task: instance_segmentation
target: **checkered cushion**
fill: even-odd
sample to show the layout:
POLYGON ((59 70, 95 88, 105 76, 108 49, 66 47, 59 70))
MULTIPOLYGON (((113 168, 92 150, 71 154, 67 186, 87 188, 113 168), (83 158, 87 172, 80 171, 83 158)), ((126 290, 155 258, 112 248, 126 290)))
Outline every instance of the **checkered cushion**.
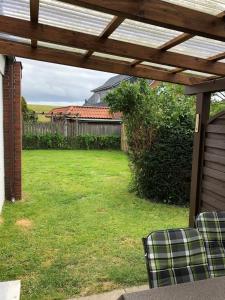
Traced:
POLYGON ((150 287, 152 288, 176 284, 193 281, 205 279, 209 277, 206 254, 202 238, 196 229, 186 228, 188 229, 180 229, 159 231, 151 233, 144 241, 145 246, 146 258, 150 287))
POLYGON ((208 261, 210 276, 212 277, 225 276, 225 212, 204 212, 199 215, 196 220, 196 225, 199 231, 203 238, 206 250, 207 257, 208 261))

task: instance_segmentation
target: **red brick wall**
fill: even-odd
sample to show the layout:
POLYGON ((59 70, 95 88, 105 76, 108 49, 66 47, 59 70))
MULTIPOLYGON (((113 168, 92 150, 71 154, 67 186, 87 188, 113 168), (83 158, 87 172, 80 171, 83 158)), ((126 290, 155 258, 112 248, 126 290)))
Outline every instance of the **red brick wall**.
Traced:
POLYGON ((5 166, 5 191, 6 199, 10 200, 13 198, 18 199, 22 199, 21 172, 21 156, 22 150, 21 117, 21 64, 18 62, 8 62, 6 65, 5 75, 3 81, 3 90, 4 122, 4 144, 5 166))

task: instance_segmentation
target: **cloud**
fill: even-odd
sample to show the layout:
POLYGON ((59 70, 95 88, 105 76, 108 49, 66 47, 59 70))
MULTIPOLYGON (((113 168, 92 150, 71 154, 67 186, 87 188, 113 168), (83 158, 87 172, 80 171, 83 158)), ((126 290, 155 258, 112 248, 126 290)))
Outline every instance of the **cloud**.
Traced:
POLYGON ((17 61, 21 61, 23 66, 22 79, 22 94, 28 103, 45 104, 68 105, 68 104, 81 105, 92 95, 91 90, 103 84, 108 79, 115 74, 101 72, 60 65, 49 63, 19 58, 17 58, 17 61))

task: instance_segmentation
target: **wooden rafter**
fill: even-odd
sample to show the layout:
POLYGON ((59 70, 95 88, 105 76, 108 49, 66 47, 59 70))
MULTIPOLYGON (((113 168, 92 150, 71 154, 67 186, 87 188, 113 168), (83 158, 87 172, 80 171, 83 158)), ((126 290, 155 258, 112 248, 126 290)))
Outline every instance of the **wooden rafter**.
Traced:
POLYGON ((218 79, 209 81, 202 83, 201 84, 193 85, 193 87, 187 87, 185 90, 185 94, 188 95, 193 95, 201 93, 205 93, 212 92, 210 93, 224 91, 225 89, 225 78, 220 78, 222 79, 218 79))
POLYGON ((83 55, 65 51, 52 49, 39 46, 34 52, 29 45, 4 40, 0 39, 0 53, 7 55, 14 55, 20 57, 37 60, 61 64, 66 65, 73 66, 81 68, 90 69, 119 74, 126 74, 132 76, 151 79, 187 85, 191 85, 201 83, 202 79, 195 77, 187 76, 180 74, 176 74, 174 75, 167 72, 152 68, 144 66, 139 66, 136 68, 132 68, 129 63, 117 60, 101 58, 94 56, 90 57, 87 61, 83 59, 83 55))
MULTIPOLYGON (((183 33, 178 36, 170 40, 157 48, 160 50, 165 51, 170 49, 190 39, 194 37, 195 36, 187 33, 183 33)), ((221 59, 225 58, 225 52, 208 58, 208 60, 213 61, 217 61, 221 59)), ((175 70, 171 71, 173 74, 184 71, 186 69, 180 68, 176 68, 175 70)), ((130 64, 133 66, 135 66, 142 62, 143 61, 135 60, 130 64)), ((225 11, 217 15, 217 17, 223 19, 225 15, 225 11)))
POLYGON ((225 41, 224 21, 222 19, 215 16, 188 8, 173 4, 160 0, 143 1, 129 0, 116 0, 112 1, 106 0, 60 0, 66 3, 77 5, 88 8, 123 17, 146 23, 187 33, 201 36, 222 41, 225 41))
MULTIPOLYGON (((105 42, 103 41, 108 38, 116 29, 124 20, 124 18, 119 17, 115 16, 112 20, 106 27, 101 34, 100 33, 99 39, 101 42, 105 42)), ((95 51, 88 50, 86 54, 85 55, 86 58, 89 58, 94 52, 95 51)))
POLYGON ((104 43, 100 42, 98 37, 88 34, 50 26, 48 25, 38 24, 34 29, 29 21, 22 20, 4 16, 0 16, 0 31, 25 38, 33 39, 78 48, 85 49, 128 58, 152 62, 152 63, 168 65, 202 72, 209 72, 212 74, 220 76, 225 76, 225 64, 217 62, 210 62, 204 59, 167 51, 161 51, 157 49, 148 47, 110 39, 106 39, 104 43))
MULTIPOLYGON (((39 10, 39 0, 30 0, 30 18, 31 22, 34 27, 38 24, 39 10)), ((37 40, 35 39, 31 39, 31 46, 34 48, 38 47, 37 46, 37 40)))

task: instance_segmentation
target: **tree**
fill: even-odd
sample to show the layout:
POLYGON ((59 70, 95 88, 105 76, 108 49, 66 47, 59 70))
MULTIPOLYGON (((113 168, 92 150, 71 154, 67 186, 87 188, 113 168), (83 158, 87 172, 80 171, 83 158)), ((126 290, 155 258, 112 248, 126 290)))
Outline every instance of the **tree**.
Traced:
POLYGON ((29 122, 33 123, 37 122, 37 118, 38 119, 36 114, 34 110, 29 109, 26 101, 24 97, 22 95, 21 100, 21 107, 23 119, 24 122, 29 122))
POLYGON ((154 200, 169 203, 183 204, 189 202, 189 194, 191 174, 192 148, 194 121, 194 98, 184 96, 182 87, 176 85, 166 84, 162 84, 154 90, 150 88, 148 82, 143 79, 135 83, 122 82, 120 86, 109 93, 105 99, 113 112, 122 112, 123 116, 123 121, 126 127, 127 136, 129 148, 129 156, 133 178, 133 186, 136 192, 141 196, 154 200))

